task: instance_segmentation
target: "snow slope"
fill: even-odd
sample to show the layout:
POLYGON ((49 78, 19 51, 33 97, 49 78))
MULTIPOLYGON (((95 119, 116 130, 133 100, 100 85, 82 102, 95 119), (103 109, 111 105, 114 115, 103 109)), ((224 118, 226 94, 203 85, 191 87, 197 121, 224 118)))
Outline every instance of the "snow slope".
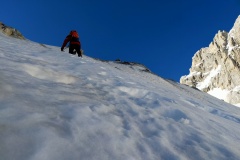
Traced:
POLYGON ((7 160, 188 160, 208 160, 212 159, 221 160, 235 160, 240 159, 240 126, 240 108, 234 107, 207 94, 174 82, 165 80, 155 75, 140 71, 142 66, 125 65, 113 62, 102 62, 86 56, 82 59, 60 51, 57 47, 41 45, 30 41, 10 38, 0 34, 0 143, 0 160, 7 160))

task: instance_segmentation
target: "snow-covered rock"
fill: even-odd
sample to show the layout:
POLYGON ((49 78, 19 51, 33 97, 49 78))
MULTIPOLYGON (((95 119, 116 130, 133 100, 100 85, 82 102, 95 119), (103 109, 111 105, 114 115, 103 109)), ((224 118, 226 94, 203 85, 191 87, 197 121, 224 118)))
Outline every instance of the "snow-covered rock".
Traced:
POLYGON ((240 103, 240 90, 238 89, 240 85, 240 15, 236 21, 233 27, 229 33, 225 31, 218 31, 213 40, 210 44, 209 47, 203 48, 196 52, 192 59, 192 64, 189 75, 184 76, 180 78, 180 83, 195 87, 203 91, 207 92, 216 97, 219 97, 219 94, 217 94, 216 90, 221 90, 225 92, 224 96, 220 96, 223 100, 232 104, 236 104, 240 103))
POLYGON ((8 26, 4 24, 1 22, 0 23, 0 31, 6 35, 9 36, 16 38, 23 39, 25 39, 23 35, 16 29, 8 26))

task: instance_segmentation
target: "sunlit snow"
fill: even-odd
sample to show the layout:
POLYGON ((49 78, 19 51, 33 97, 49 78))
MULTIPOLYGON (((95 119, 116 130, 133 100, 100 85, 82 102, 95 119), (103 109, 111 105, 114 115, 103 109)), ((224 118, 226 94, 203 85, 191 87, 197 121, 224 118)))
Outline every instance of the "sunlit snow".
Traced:
POLYGON ((221 89, 222 88, 214 88, 214 89, 209 91, 208 94, 209 94, 221 100, 224 100, 226 98, 230 91, 221 89))
POLYGON ((203 82, 199 82, 196 87, 201 90, 208 87, 213 77, 214 78, 219 72, 220 74, 221 69, 221 65, 217 65, 219 66, 217 68, 212 70, 209 74, 204 80, 203 82))
POLYGON ((141 71, 142 66, 136 65, 126 65, 115 62, 107 62, 96 60, 84 55, 82 59, 61 51, 59 47, 45 46, 29 41, 10 38, 0 34, 0 132, 0 160, 7 160, 204 160, 235 160, 240 159, 240 144, 240 108, 235 107, 198 90, 164 79, 150 73, 141 71))

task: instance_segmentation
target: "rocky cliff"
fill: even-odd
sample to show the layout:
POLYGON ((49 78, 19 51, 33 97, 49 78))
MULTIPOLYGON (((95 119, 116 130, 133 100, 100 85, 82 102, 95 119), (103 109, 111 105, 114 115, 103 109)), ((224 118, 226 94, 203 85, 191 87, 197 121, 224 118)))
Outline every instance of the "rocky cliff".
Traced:
POLYGON ((189 75, 184 76, 180 78, 180 83, 195 87, 205 92, 207 92, 218 98, 235 105, 240 105, 240 15, 236 21, 233 27, 229 33, 225 31, 218 31, 213 40, 210 44, 209 47, 203 48, 196 52, 192 59, 192 64, 189 75))
POLYGON ((1 32, 8 36, 15 37, 13 38, 25 39, 23 35, 17 30, 14 28, 7 26, 1 22, 0 23, 0 32, 1 32))

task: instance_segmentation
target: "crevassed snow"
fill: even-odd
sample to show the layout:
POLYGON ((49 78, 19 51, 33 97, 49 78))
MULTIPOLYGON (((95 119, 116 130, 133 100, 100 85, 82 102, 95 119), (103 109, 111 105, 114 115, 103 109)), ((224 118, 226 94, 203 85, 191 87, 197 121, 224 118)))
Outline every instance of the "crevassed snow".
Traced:
POLYGON ((60 51, 60 47, 47 46, 45 47, 37 43, 10 38, 0 34, 0 143, 0 160, 110 160, 187 160, 218 159, 235 160, 240 158, 239 146, 240 136, 240 109, 217 99, 207 94, 172 81, 168 81, 149 73, 139 71, 128 66, 110 62, 101 62, 86 56, 82 59, 60 51))

